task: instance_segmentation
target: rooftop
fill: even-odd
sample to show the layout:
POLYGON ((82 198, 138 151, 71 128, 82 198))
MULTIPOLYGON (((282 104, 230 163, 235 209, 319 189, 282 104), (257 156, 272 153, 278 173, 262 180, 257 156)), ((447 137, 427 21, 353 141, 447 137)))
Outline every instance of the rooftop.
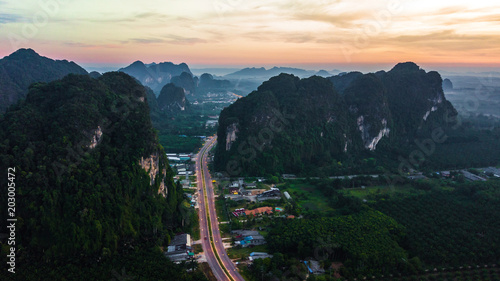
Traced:
POLYGON ((170 246, 175 246, 184 245, 191 246, 191 238, 189 234, 179 234, 181 235, 176 235, 171 241, 169 245, 170 246))
POLYGON ((245 213, 247 216, 250 215, 255 215, 263 213, 271 214, 273 212, 273 208, 271 207, 261 207, 253 210, 246 210, 245 213))

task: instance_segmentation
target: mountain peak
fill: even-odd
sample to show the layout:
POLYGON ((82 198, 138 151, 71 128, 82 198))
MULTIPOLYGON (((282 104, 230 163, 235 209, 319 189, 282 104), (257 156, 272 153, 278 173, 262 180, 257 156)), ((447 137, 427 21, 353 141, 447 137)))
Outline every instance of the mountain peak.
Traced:
POLYGON ((30 48, 23 48, 19 49, 7 57, 12 58, 19 58, 36 57, 40 57, 40 55, 32 49, 30 48))
POLYGON ((391 69, 391 73, 393 71, 401 71, 416 72, 420 70, 420 67, 416 64, 413 62, 405 62, 403 63, 399 63, 391 69))
POLYGON ((129 66, 132 67, 145 66, 145 65, 142 61, 138 60, 134 62, 129 66))
POLYGON ((0 104, 0 112, 4 112, 10 105, 16 103, 20 98, 24 98, 28 91, 30 84, 38 82, 48 82, 62 78, 70 73, 77 74, 88 74, 87 71, 76 64, 65 60, 55 60, 41 56, 32 49, 20 49, 0 60, 0 100, 3 100, 0 104))
POLYGON ((32 49, 30 48, 21 48, 14 52, 15 53, 19 53, 30 54, 34 54, 38 55, 38 53, 32 49))

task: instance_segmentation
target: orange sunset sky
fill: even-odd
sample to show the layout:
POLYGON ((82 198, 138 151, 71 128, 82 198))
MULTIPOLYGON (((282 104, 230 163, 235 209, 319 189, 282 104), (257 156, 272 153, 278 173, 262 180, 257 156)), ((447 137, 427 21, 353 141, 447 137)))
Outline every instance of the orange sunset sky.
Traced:
POLYGON ((414 61, 422 65, 483 67, 498 70, 500 59, 500 5, 499 1, 431 0, 359 0, 355 1, 335 0, 297 1, 271 0, 242 1, 238 0, 98 0, 30 0, 24 1, 0 0, 0 57, 6 56, 19 48, 30 48, 47 57, 72 60, 84 66, 93 65, 97 66, 110 65, 125 66, 136 60, 148 62, 171 61, 175 63, 185 62, 192 66, 286 66, 327 67, 334 68, 338 65, 390 65, 402 61, 414 61))

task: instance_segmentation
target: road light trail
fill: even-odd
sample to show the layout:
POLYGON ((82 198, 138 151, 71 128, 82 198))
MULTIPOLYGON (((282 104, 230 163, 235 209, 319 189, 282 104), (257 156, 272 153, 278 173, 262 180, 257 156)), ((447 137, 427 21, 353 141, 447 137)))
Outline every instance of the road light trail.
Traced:
POLYGON ((216 143, 216 137, 209 139, 200 151, 196 159, 197 182, 201 184, 200 205, 200 229, 202 240, 202 245, 209 264, 218 280, 230 280, 245 281, 239 273, 236 268, 235 264, 231 261, 226 252, 221 238, 218 220, 215 205, 215 198, 212 181, 208 168, 207 161, 207 155, 210 150, 216 143))

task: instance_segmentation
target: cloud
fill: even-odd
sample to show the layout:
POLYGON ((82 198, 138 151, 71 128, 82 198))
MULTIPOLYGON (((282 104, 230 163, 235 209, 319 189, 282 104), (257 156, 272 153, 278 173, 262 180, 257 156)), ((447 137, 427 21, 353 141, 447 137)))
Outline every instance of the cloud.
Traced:
POLYGON ((184 37, 176 35, 169 34, 163 38, 135 38, 129 39, 130 42, 142 44, 155 44, 164 43, 168 44, 185 45, 192 45, 200 43, 208 43, 205 39, 193 37, 184 37))
POLYGON ((136 19, 151 18, 156 18, 161 17, 159 18, 166 16, 164 15, 159 13, 149 12, 143 12, 145 13, 141 13, 134 16, 136 19))
POLYGON ((491 15, 486 15, 473 17, 465 18, 464 17, 460 18, 456 18, 452 20, 445 21, 443 24, 448 26, 455 25, 459 25, 475 23, 495 23, 500 22, 500 15, 498 14, 489 14, 491 15))
POLYGON ((98 46, 96 45, 92 45, 84 43, 74 42, 64 42, 63 44, 70 47, 81 48, 93 48, 98 46))
POLYGON ((344 7, 339 7, 343 2, 339 0, 319 0, 314 2, 298 0, 284 1, 269 1, 264 4, 245 2, 245 7, 236 6, 228 7, 219 14, 215 12, 205 19, 212 20, 216 19, 227 24, 234 24, 247 27, 252 23, 262 23, 270 26, 289 21, 310 21, 331 24, 340 27, 351 27, 355 24, 352 21, 361 20, 371 15, 373 11, 368 9, 356 10, 348 10, 344 7))
POLYGON ((442 8, 435 12, 431 13, 433 15, 446 15, 455 14, 461 12, 468 12, 469 10, 467 7, 463 6, 450 6, 452 7, 448 7, 442 8))
POLYGON ((445 30, 443 31, 430 33, 426 34, 416 35, 406 35, 395 37, 394 40, 398 42, 405 43, 411 43, 424 41, 425 42, 437 40, 449 39, 453 37, 454 38, 456 34, 453 30, 445 30))
POLYGON ((297 43, 303 43, 314 42, 317 40, 315 36, 308 34, 297 32, 283 32, 264 30, 266 31, 260 31, 248 32, 240 34, 239 36, 246 39, 250 39, 255 42, 276 42, 297 43))
POLYGON ((170 35, 166 36, 167 40, 165 41, 166 43, 182 45, 191 45, 201 43, 206 43, 208 42, 204 39, 192 37, 185 37, 174 35, 170 35))
POLYGON ((76 19, 72 19, 72 21, 76 20, 97 23, 132 23, 142 21, 162 21, 170 19, 174 19, 173 18, 165 14, 153 12, 145 12, 143 13, 138 13, 128 16, 112 17, 114 15, 102 14, 98 17, 93 17, 76 19))
POLYGON ((308 34, 288 34, 283 36, 285 42, 296 43, 305 43, 314 41, 317 39, 313 36, 308 34))
POLYGON ((500 45, 500 35, 476 34, 459 34, 452 30, 447 30, 443 31, 419 35, 410 35, 400 36, 385 40, 384 41, 394 46, 399 45, 403 45, 408 48, 424 48, 439 51, 444 51, 467 52, 475 50, 481 50, 498 49, 500 45))
POLYGON ((90 44, 78 42, 64 42, 63 45, 68 46, 72 48, 76 48, 95 49, 102 49, 111 48, 113 49, 122 48, 124 47, 120 45, 110 44, 90 44))
MULTIPOLYGON (((0 24, 3 24, 17 22, 22 22, 25 20, 24 17, 18 15, 10 14, 0 14, 0 24)), ((0 5, 4 3, 5 2, 0 1, 0 5)))
POLYGON ((282 5, 277 5, 276 8, 282 10, 296 12, 298 11, 310 13, 313 12, 315 13, 320 12, 324 13, 330 10, 336 10, 342 2, 341 0, 323 0, 311 1, 295 0, 290 1, 285 1, 280 4, 282 5))
POLYGON ((493 15, 488 15, 480 17, 478 17, 471 21, 476 22, 499 22, 500 20, 500 16, 499 14, 495 14, 493 15))
POLYGON ((162 43, 166 41, 164 39, 156 38, 133 38, 129 40, 135 43, 146 44, 158 43, 162 43))
POLYGON ((317 13, 297 13, 291 17, 295 20, 310 21, 314 21, 326 23, 342 28, 351 28, 356 26, 355 21, 366 19, 365 18, 369 15, 363 12, 357 13, 349 13, 333 15, 329 14, 317 13))

